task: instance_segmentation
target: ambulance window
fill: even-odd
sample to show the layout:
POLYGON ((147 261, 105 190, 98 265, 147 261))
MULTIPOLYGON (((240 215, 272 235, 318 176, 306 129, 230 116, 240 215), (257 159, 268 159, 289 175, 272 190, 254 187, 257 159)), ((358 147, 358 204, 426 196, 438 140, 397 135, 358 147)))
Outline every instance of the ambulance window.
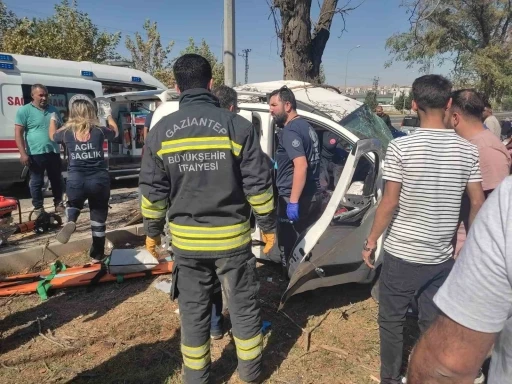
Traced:
MULTIPOLYGON (((92 90, 73 88, 56 87, 48 86, 47 87, 49 95, 49 104, 52 105, 58 109, 64 122, 67 121, 69 114, 68 106, 70 98, 76 94, 83 94, 88 96, 91 98, 91 102, 95 98, 95 94, 92 90)), ((31 95, 31 85, 26 85, 25 83, 22 87, 25 104, 32 102, 31 95)))

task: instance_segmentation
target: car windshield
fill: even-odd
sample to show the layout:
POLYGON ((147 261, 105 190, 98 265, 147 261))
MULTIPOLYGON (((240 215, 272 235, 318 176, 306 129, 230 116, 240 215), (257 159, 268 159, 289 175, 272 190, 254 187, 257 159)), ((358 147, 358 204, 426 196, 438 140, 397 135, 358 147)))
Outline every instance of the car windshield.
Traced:
POLYGON ((360 139, 375 138, 379 139, 381 142, 384 150, 386 149, 389 143, 394 138, 384 121, 370 110, 366 104, 365 104, 338 122, 341 125, 355 135, 360 139))

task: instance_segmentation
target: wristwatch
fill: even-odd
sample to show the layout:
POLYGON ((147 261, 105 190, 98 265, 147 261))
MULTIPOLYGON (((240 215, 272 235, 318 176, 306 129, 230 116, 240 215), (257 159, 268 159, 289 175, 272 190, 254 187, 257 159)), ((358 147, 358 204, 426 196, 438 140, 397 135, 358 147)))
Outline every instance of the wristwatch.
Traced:
POLYGON ((363 250, 369 252, 374 251, 376 250, 376 246, 375 248, 369 248, 367 247, 368 243, 368 240, 366 239, 363 246, 363 250))

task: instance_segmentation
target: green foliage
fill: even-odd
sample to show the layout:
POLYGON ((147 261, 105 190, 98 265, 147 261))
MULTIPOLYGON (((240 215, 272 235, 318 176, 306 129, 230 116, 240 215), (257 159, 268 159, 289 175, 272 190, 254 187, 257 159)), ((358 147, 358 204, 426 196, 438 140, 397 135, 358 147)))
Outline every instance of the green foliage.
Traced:
POLYGON ((23 19, 18 21, 15 27, 4 32, 2 49, 6 52, 67 60, 101 62, 106 60, 120 58, 115 50, 120 40, 120 33, 110 34, 106 32, 100 32, 97 26, 93 23, 88 14, 78 10, 76 0, 70 4, 68 0, 64 0, 59 4, 55 5, 55 14, 45 19, 23 19))
POLYGON ((501 108, 504 111, 512 111, 512 97, 510 96, 506 96, 508 97, 504 97, 502 101, 501 108))
POLYGON ((442 65, 446 62, 452 62, 454 66, 452 76, 456 86, 472 86, 477 88, 489 98, 493 97, 499 99, 512 89, 512 47, 510 40, 512 25, 512 3, 508 0, 494 0, 490 1, 474 0, 463 1, 457 0, 445 0, 438 2, 419 0, 404 0, 402 4, 410 15, 411 25, 409 31, 391 36, 385 44, 393 57, 387 66, 396 60, 404 61, 410 65, 419 65, 422 71, 429 71, 431 63, 442 65))
POLYGON ((130 53, 135 68, 144 72, 149 73, 168 86, 172 84, 173 80, 172 71, 168 57, 174 45, 174 41, 170 41, 166 47, 162 46, 161 41, 156 22, 152 23, 148 19, 144 23, 143 28, 146 33, 147 37, 145 41, 139 33, 135 33, 135 41, 128 36, 126 38, 125 45, 130 53))
POLYGON ((375 109, 378 105, 377 97, 377 93, 373 91, 368 91, 370 92, 367 92, 364 102, 364 103, 368 105, 371 111, 374 111, 375 109))
POLYGON ((7 31, 14 29, 18 25, 20 21, 13 12, 8 10, 5 4, 0 0, 0 51, 5 51, 4 46, 4 36, 7 31))
POLYGON ((399 97, 395 99, 394 105, 395 109, 401 111, 405 109, 406 110, 410 110, 412 107, 412 92, 410 92, 406 97, 403 91, 400 95, 399 97))
POLYGON ((189 53, 193 53, 198 54, 202 56, 207 59, 212 67, 214 83, 214 86, 216 86, 224 84, 224 69, 223 64, 219 62, 217 58, 211 50, 209 46, 203 38, 200 45, 196 45, 194 39, 190 37, 189 42, 189 46, 180 52, 180 56, 189 53))

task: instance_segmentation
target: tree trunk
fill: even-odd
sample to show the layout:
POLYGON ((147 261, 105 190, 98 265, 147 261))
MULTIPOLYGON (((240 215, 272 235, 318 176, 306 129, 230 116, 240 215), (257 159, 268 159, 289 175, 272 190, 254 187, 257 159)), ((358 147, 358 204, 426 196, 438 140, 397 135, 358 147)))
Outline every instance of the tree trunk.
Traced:
POLYGON ((338 0, 324 0, 317 23, 312 33, 311 16, 310 18, 312 0, 274 0, 274 6, 280 10, 282 28, 279 36, 282 42, 281 56, 283 60, 285 80, 298 80, 313 83, 320 83, 320 72, 321 58, 330 34, 329 32, 336 9, 338 0))

